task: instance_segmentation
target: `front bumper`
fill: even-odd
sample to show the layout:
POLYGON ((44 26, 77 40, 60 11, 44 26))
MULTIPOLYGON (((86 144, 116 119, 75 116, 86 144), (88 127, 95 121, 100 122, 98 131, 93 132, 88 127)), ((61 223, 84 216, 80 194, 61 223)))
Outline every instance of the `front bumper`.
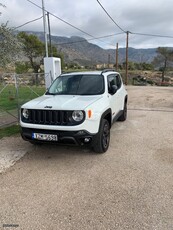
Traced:
POLYGON ((77 145, 92 145, 94 142, 96 135, 97 134, 92 134, 84 130, 76 131, 69 131, 51 130, 37 129, 27 128, 23 128, 22 126, 21 134, 22 138, 27 141, 38 143, 53 143, 77 145), (33 133, 57 135, 57 141, 38 140, 38 139, 33 138, 33 133))

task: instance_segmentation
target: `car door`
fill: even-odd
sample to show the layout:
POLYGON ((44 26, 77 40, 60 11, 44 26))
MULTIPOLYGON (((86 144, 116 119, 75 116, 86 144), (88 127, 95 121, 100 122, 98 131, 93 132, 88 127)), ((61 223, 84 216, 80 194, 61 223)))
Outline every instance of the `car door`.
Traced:
POLYGON ((114 119, 116 115, 117 115, 120 110, 119 94, 120 94, 119 90, 120 88, 120 84, 118 85, 116 74, 111 74, 107 76, 108 86, 108 95, 110 103, 112 110, 112 118, 114 119), (111 93, 111 86, 113 85, 117 86, 117 92, 114 94, 111 93))
POLYGON ((118 105, 117 104, 119 111, 123 109, 124 103, 124 90, 122 80, 120 75, 118 74, 116 74, 115 78, 116 76, 116 82, 118 90, 117 91, 118 103, 117 101, 118 105))

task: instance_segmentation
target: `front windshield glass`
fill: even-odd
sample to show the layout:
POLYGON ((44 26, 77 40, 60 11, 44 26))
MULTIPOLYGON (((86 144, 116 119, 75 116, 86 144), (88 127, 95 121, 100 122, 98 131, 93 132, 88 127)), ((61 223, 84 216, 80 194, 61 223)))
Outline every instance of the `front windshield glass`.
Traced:
POLYGON ((58 77, 53 83, 49 89, 47 93, 48 94, 56 95, 60 94, 67 95, 96 95, 104 93, 104 79, 102 75, 94 75, 90 74, 86 75, 86 74, 81 75, 77 74, 75 75, 66 75, 58 77))

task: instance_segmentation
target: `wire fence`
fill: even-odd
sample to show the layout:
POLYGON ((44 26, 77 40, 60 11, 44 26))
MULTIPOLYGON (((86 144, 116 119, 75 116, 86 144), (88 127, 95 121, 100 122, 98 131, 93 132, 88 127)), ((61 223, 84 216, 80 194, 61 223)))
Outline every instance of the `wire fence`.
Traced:
POLYGON ((1 75, 0 76, 0 128, 6 126, 17 123, 19 121, 19 117, 20 109, 21 105, 32 99, 33 99, 44 94, 46 90, 45 85, 45 78, 50 76, 48 75, 50 74, 45 74, 41 73, 37 74, 29 73, 31 74, 21 74, 9 73, 5 73, 1 75))
MULTIPOLYGON (((10 73, 5 73, 0 76, 0 128, 6 126, 19 122, 20 109, 21 105, 32 99, 33 99, 44 94, 46 90, 45 83, 46 81, 51 82, 53 81, 51 73, 46 74, 42 73, 37 74, 33 73, 22 74, 10 73)), ((164 78, 168 81, 161 82, 161 78, 160 73, 157 74, 156 72, 154 76, 149 76, 149 74, 143 76, 139 76, 139 74, 133 72, 132 74, 129 74, 129 83, 136 85, 146 85, 150 84, 150 85, 173 86, 173 73, 171 73, 170 77, 164 78)), ((124 76, 123 72, 121 76, 124 76)))

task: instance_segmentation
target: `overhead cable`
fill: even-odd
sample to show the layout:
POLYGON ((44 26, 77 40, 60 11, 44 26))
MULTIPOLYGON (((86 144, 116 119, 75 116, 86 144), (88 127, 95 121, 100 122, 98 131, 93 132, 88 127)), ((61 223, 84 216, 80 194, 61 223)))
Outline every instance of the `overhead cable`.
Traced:
MULTIPOLYGON (((47 11, 48 10, 44 10, 54 17, 58 19, 68 25, 85 34, 93 38, 94 38, 94 36, 86 32, 75 26, 61 18, 57 16, 52 13, 47 11)), ((29 2, 39 8, 41 9, 43 8, 30 0, 26 0, 29 2)))
POLYGON ((135 35, 148 36, 158 37, 163 38, 173 38, 173 36, 165 35, 160 35, 152 34, 140 33, 132 32, 128 32, 135 35))
POLYGON ((42 16, 40 17, 35 19, 27 22, 21 25, 14 28, 15 29, 17 29, 31 23, 41 19, 44 17, 42 16))
MULTIPOLYGON (((93 38, 94 39, 98 39, 99 40, 99 38, 97 38, 87 32, 84 31, 68 22, 61 18, 57 16, 50 12, 48 12, 45 8, 45 11, 54 17, 68 25, 85 34, 93 38)), ((34 5, 40 9, 41 9, 43 8, 30 0, 25 0, 27 1, 34 5)), ((100 40, 102 42, 106 44, 108 43, 105 42, 100 40)))
MULTIPOLYGON (((100 2, 101 1, 97 0, 98 3, 108 16, 113 22, 122 32, 123 33, 125 33, 129 32, 131 34, 145 36, 150 36, 164 38, 173 38, 173 36, 165 35, 159 35, 143 33, 139 33, 128 31, 126 31, 118 25, 119 24, 115 22, 115 21, 106 10, 100 2)), ((66 24, 83 33, 93 38, 88 40, 94 40, 99 39, 104 37, 98 37, 99 38, 97 38, 90 34, 75 26, 61 18, 46 10, 44 10, 48 13, 59 20, 66 24)), ((41 19, 43 16, 39 18, 28 22, 22 25, 15 28, 16 29, 21 27, 25 25, 35 21, 41 19)), ((27 1, 34 5, 40 9, 42 10, 42 7, 38 5, 30 0, 25 0, 27 1)), ((109 37, 111 35, 109 35, 105 36, 105 37, 109 37)), ((80 41, 78 42, 83 42, 81 41, 80 41)), ((113 34, 112 36, 114 36, 113 34)), ((101 42, 103 42, 102 40, 101 42)))
POLYGON ((113 22, 119 29, 125 33, 127 32, 121 28, 110 15, 103 6, 100 2, 101 1, 97 0, 98 3, 104 11, 113 22))
MULTIPOLYGON (((60 45, 58 46, 63 45, 68 45, 76 43, 80 43, 84 42, 88 41, 86 42, 93 40, 95 40, 103 38, 115 36, 123 34, 125 34, 121 32, 121 33, 114 34, 108 35, 103 36, 94 38, 86 39, 79 40, 77 41, 69 42, 59 43, 53 42, 53 45, 60 45)), ((35 48, 35 46, 32 46, 32 48, 35 48)))
POLYGON ((120 32, 122 33, 120 33, 114 34, 102 36, 88 39, 84 39, 72 42, 58 43, 53 43, 56 45, 64 45, 76 43, 86 42, 87 41, 96 40, 109 37, 120 35, 125 33, 120 32))

